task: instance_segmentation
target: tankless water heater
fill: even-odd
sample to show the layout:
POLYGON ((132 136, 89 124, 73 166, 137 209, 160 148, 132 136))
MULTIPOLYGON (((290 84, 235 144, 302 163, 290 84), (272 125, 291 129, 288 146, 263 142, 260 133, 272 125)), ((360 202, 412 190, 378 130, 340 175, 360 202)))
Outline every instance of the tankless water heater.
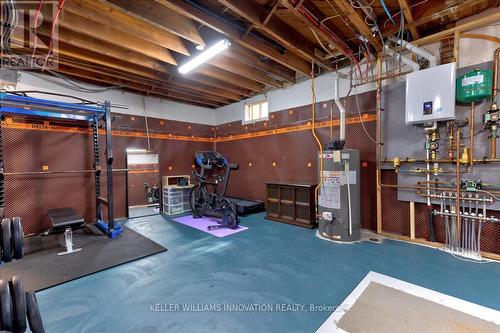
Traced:
POLYGON ((407 74, 406 79, 406 124, 410 124, 429 123, 437 121, 451 120, 455 118, 456 63, 451 63, 437 66, 407 74))

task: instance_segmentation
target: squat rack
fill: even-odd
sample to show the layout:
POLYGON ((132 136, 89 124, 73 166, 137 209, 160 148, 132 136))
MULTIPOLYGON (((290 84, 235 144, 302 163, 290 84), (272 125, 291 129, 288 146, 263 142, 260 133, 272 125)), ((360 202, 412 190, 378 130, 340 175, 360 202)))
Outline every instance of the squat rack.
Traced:
MULTIPOLYGON (((112 166, 113 160, 111 126, 111 119, 110 102, 107 101, 101 104, 91 104, 87 101, 82 101, 82 103, 74 103, 62 102, 36 98, 23 95, 18 92, 14 93, 0 92, 0 120, 3 120, 6 113, 30 116, 39 118, 60 119, 67 121, 73 121, 84 122, 90 125, 92 129, 94 159, 93 170, 89 170, 95 174, 96 225, 103 233, 107 234, 109 238, 114 239, 120 235, 122 231, 121 223, 115 223, 113 216, 113 187, 112 166), (105 146, 107 181, 107 198, 102 196, 100 183, 102 170, 100 166, 98 129, 100 120, 104 122, 106 133, 105 146), (108 216, 107 222, 103 218, 102 205, 107 206, 108 216)), ((3 148, 2 139, 2 127, 0 122, 0 217, 4 216, 5 200, 4 194, 5 176, 9 174, 4 172, 3 148)))

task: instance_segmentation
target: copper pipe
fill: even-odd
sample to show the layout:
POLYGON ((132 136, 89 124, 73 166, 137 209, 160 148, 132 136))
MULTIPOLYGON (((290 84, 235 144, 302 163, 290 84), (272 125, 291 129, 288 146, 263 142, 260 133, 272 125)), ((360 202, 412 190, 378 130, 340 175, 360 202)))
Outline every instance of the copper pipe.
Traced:
POLYGON ((456 164, 456 205, 457 227, 457 239, 461 240, 461 222, 460 217, 461 219, 460 210, 460 187, 461 183, 460 174, 460 161, 458 157, 460 156, 460 141, 461 139, 460 134, 461 136, 460 128, 457 128, 456 133, 456 157, 457 155, 456 164))
POLYGON ((494 51, 493 62, 493 75, 492 96, 492 105, 495 104, 497 96, 498 90, 498 67, 500 59, 500 47, 494 51))
POLYGON ((469 120, 470 149, 470 160, 469 164, 473 167, 474 161, 474 128, 475 108, 475 103, 473 102, 472 101, 471 106, 469 120))
MULTIPOLYGON (((381 187, 389 188, 402 189, 423 190, 427 190, 427 187, 419 186, 408 186, 404 185, 388 184, 381 184, 381 187)), ((432 190, 437 191, 445 191, 449 192, 454 189, 450 187, 448 188, 433 187, 432 190)), ((488 194, 500 194, 500 191, 491 191, 477 190, 488 194)))
POLYGON ((490 140, 490 147, 491 151, 490 154, 490 159, 492 160, 496 160, 496 154, 497 146, 496 148, 497 139, 493 134, 490 140))
POLYGON ((377 79, 376 102, 376 196, 377 218, 377 233, 382 233, 382 199, 381 176, 382 141, 381 109, 381 101, 382 79, 382 56, 378 56, 376 66, 377 64, 377 79))

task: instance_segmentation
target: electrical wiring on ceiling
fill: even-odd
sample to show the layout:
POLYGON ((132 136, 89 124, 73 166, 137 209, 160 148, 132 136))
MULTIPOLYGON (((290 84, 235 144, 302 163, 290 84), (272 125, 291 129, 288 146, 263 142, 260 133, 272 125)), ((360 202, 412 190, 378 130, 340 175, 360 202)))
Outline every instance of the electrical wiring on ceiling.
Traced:
POLYGON ((380 0, 380 2, 384 10, 384 11, 394 25, 396 25, 396 23, 393 19, 388 8, 387 7, 384 0, 380 0))
POLYGON ((55 29, 56 26, 60 15, 64 6, 66 0, 59 0, 58 7, 58 8, 52 22, 51 33, 50 37, 49 48, 46 56, 44 60, 44 64, 41 70, 45 70, 49 58, 53 50, 53 41, 55 29))
POLYGON ((362 72, 361 67, 359 64, 359 60, 357 59, 348 45, 324 24, 321 23, 320 20, 301 3, 296 0, 290 0, 291 2, 302 15, 316 27, 320 30, 326 34, 334 41, 336 45, 338 45, 347 56, 350 57, 357 67, 361 78, 362 76, 362 72))
POLYGON ((36 54, 36 52, 38 41, 38 22, 42 7, 44 3, 44 0, 40 0, 39 4, 38 4, 34 20, 34 43, 32 57, 32 67, 33 65, 34 58, 36 54))
POLYGON ((6 0, 1 2, 2 17, 1 26, 1 47, 2 51, 8 54, 14 55, 16 53, 11 49, 10 44, 11 38, 17 25, 19 21, 19 17, 16 6, 14 0, 6 0))

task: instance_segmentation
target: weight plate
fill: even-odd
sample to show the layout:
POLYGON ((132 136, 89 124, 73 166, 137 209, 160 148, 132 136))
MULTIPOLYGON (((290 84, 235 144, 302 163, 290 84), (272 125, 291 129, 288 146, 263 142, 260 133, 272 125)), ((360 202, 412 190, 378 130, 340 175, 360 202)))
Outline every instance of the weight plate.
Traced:
POLYGON ((13 324, 16 332, 25 332, 27 327, 26 314, 27 316, 26 302, 26 298, 24 289, 22 281, 20 277, 14 276, 11 281, 11 289, 13 308, 13 324))
POLYGON ((32 333, 45 333, 45 332, 37 301, 35 294, 32 292, 26 292, 26 300, 28 319, 29 326, 32 333))
POLYGON ((0 325, 1 329, 8 331, 12 331, 12 303, 10 291, 8 284, 5 280, 0 280, 0 325))
POLYGON ((22 226, 21 219, 20 217, 14 217, 12 220, 12 231, 13 235, 12 240, 14 250, 13 257, 16 259, 20 259, 23 257, 24 253, 23 245, 24 237, 22 226))
POLYGON ((2 260, 5 262, 10 262, 12 259, 13 255, 11 239, 11 220, 9 219, 3 219, 1 223, 1 234, 2 260))

